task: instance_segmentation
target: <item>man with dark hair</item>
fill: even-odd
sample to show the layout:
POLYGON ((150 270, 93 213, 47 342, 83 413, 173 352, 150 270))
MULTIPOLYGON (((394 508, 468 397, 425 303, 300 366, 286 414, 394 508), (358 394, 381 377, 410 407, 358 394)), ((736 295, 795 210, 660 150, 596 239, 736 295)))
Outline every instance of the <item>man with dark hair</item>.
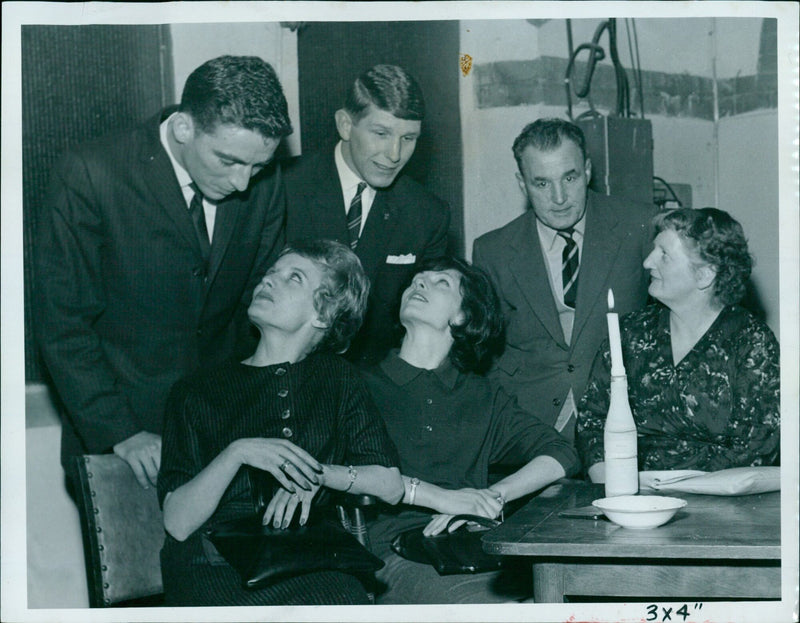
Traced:
POLYGON ((567 438, 574 439, 575 405, 584 392, 593 359, 606 333, 607 291, 612 288, 617 312, 623 313, 640 308, 646 302, 648 279, 642 265, 652 246, 650 221, 655 212, 655 207, 595 193, 587 188, 591 177, 591 162, 586 155, 584 134, 578 126, 562 119, 540 119, 526 126, 514 142, 513 151, 518 167, 517 179, 532 208, 506 225, 476 239, 473 250, 474 263, 489 271, 500 295, 507 322, 506 349, 491 372, 494 379, 519 400, 520 406, 552 425, 567 438))
POLYGON ((37 333, 44 359, 64 409, 60 460, 71 478, 73 456, 112 451, 128 462, 142 486, 154 485, 159 470, 162 416, 167 393, 175 381, 198 367, 206 367, 252 349, 246 311, 254 287, 283 246, 284 197, 279 169, 270 162, 281 139, 293 131, 281 85, 271 65, 256 57, 223 56, 206 62, 188 77, 178 110, 165 111, 135 129, 99 139, 65 155, 53 172, 49 196, 41 211, 36 249, 37 285, 37 333))
POLYGON ((445 254, 450 211, 443 202, 401 172, 414 152, 425 111, 422 92, 415 79, 399 66, 376 65, 357 78, 347 95, 344 107, 334 114, 340 141, 329 150, 304 157, 287 172, 287 238, 289 242, 304 238, 330 238, 349 244, 358 256, 372 284, 367 315, 363 326, 346 354, 350 360, 365 365, 377 363, 394 343, 394 331, 400 292, 413 272, 415 262, 445 254))

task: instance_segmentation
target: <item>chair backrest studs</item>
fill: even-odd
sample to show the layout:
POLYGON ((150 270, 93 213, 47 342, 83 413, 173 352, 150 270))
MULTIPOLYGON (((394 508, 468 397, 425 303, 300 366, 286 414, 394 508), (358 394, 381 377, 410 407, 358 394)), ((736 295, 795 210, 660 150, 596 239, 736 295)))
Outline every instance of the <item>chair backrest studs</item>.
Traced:
POLYGON ((128 464, 115 454, 87 455, 76 460, 79 482, 77 500, 83 533, 90 606, 95 608, 124 605, 157 604, 163 592, 159 554, 165 538, 162 515, 155 488, 144 489, 140 486, 128 464))

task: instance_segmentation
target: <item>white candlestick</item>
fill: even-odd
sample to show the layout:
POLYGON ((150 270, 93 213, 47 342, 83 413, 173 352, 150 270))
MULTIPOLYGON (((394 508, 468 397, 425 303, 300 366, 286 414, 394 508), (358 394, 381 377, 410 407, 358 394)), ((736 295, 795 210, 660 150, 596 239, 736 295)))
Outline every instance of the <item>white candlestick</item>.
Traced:
POLYGON ((609 312, 607 315, 611 360, 612 364, 611 369, 611 376, 621 376, 625 375, 625 370, 623 362, 618 314, 613 312, 614 306, 613 290, 609 289, 608 294, 608 304, 609 312))

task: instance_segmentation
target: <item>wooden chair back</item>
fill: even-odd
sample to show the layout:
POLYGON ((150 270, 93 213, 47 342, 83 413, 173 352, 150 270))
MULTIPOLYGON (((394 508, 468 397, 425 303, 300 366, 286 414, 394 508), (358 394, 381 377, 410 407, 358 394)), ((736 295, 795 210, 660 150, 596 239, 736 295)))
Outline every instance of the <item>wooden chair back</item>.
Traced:
POLYGON ((83 535, 90 603, 90 607, 104 607, 125 605, 141 605, 141 600, 159 595, 163 592, 160 561, 160 552, 165 536, 162 517, 155 488, 144 489, 140 486, 128 464, 116 455, 86 455, 76 458, 80 486, 77 495, 83 535))

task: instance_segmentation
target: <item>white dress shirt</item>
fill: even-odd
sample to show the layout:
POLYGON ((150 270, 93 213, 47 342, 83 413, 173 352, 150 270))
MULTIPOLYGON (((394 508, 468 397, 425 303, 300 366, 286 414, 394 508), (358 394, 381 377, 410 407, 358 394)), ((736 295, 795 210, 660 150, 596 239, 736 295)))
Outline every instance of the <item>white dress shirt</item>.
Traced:
MULTIPOLYGON (((335 162, 343 194, 345 215, 349 212, 351 202, 355 196, 358 184, 364 182, 347 164, 342 154, 342 143, 340 140, 336 145, 334 154, 335 158, 335 162)), ((363 232, 368 216, 376 194, 376 190, 367 184, 361 195, 361 200, 362 214, 359 235, 363 232)))
MULTIPOLYGON (((174 113, 160 124, 160 139, 163 146, 170 159, 177 178, 188 209, 194 196, 195 192, 191 186, 192 180, 189 174, 178 162, 172 153, 167 140, 168 123, 178 113, 174 113)), ((203 202, 204 212, 209 239, 209 243, 212 243, 217 204, 210 201, 204 197, 203 202)))

